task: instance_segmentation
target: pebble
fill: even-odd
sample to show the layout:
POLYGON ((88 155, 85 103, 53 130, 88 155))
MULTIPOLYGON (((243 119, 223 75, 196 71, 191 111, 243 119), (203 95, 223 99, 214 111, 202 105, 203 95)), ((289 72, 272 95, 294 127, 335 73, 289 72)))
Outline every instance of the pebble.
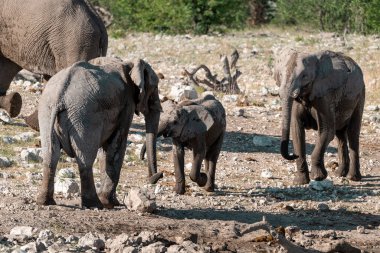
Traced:
POLYGON ((363 226, 357 226, 357 228, 356 228, 358 233, 361 234, 365 234, 366 232, 365 227, 363 226))
POLYGON ((0 157, 0 168, 10 167, 12 164, 12 162, 6 157, 0 157))
POLYGON ((330 209, 328 205, 324 203, 319 203, 317 206, 317 210, 325 212, 323 211, 329 211, 330 209))

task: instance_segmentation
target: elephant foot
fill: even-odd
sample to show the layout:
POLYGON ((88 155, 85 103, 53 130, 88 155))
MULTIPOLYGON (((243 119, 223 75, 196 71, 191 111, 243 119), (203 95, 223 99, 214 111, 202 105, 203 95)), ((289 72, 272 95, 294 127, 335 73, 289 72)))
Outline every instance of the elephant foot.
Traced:
POLYGON ((46 194, 42 194, 38 195, 38 196, 36 201, 37 205, 45 205, 43 206, 52 205, 56 205, 56 203, 54 199, 46 196, 46 194))
POLYGON ((348 170, 346 166, 339 165, 337 169, 337 170, 334 171, 335 176, 338 177, 346 177, 348 172, 348 170))
POLYGON ((183 195, 185 192, 185 181, 181 182, 176 182, 176 184, 174 188, 174 191, 178 194, 183 195))
POLYGON ((198 178, 194 180, 194 179, 190 177, 192 180, 193 181, 197 183, 199 185, 197 186, 203 187, 205 186, 208 180, 207 174, 203 173, 200 173, 198 178))
POLYGON ((207 182, 205 186, 204 185, 204 189, 208 192, 214 192, 215 185, 214 184, 214 183, 207 182))
POLYGON ((362 177, 360 173, 361 172, 357 172, 351 173, 349 172, 346 177, 350 180, 353 181, 361 181, 362 177))
POLYGON ((297 172, 297 173, 293 181, 293 184, 296 185, 304 185, 309 183, 310 182, 309 173, 307 172, 301 173, 303 172, 297 172))
POLYGON ((39 125, 38 116, 38 112, 36 109, 32 114, 26 117, 25 118, 25 122, 28 126, 37 131, 39 131, 39 125))
POLYGON ((0 108, 2 108, 6 110, 12 118, 18 116, 21 110, 22 104, 22 99, 20 94, 16 92, 12 92, 7 95, 3 96, 0 97, 0 108))
MULTIPOLYGON (((84 208, 94 208, 103 209, 103 207, 105 207, 97 196, 96 197, 92 197, 90 198, 82 196, 81 207, 84 208)), ((114 206, 110 207, 113 208, 113 207, 114 206)))
POLYGON ((155 184, 157 183, 159 179, 163 178, 163 172, 159 172, 155 174, 149 178, 150 185, 151 184, 155 184))
POLYGON ((321 181, 327 178, 327 172, 325 168, 324 167, 318 168, 312 167, 311 174, 311 178, 316 181, 321 181))

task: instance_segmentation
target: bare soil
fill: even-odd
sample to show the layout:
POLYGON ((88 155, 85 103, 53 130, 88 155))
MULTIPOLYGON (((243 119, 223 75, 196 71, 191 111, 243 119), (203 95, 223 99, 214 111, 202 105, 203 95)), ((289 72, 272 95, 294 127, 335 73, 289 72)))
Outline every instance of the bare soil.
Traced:
MULTIPOLYGON (((170 140, 159 140, 158 166, 164 173, 164 179, 154 186, 147 185, 147 170, 145 162, 137 159, 138 144, 143 140, 134 141, 135 137, 144 136, 144 126, 142 118, 136 116, 130 133, 128 155, 123 167, 118 194, 120 202, 131 187, 150 187, 155 192, 158 208, 154 214, 141 214, 129 211, 123 206, 110 210, 84 210, 79 207, 80 199, 78 195, 68 197, 56 195, 57 206, 41 207, 36 205, 35 199, 40 181, 27 179, 30 173, 41 173, 41 163, 27 164, 20 161, 20 146, 32 147, 38 144, 38 138, 22 145, 1 143, 0 156, 6 156, 14 161, 12 167, 0 169, 0 237, 7 235, 14 226, 31 226, 40 229, 49 229, 59 235, 82 235, 88 232, 102 233, 109 239, 121 233, 133 233, 145 230, 157 231, 163 239, 175 242, 177 235, 195 234, 197 244, 212 246, 213 251, 236 252, 280 252, 278 243, 262 236, 267 234, 262 230, 242 236, 241 232, 251 224, 262 220, 263 216, 275 227, 296 226, 301 230, 292 235, 294 242, 307 248, 312 248, 322 242, 331 243, 341 238, 356 247, 369 252, 380 252, 380 130, 379 111, 365 110, 362 128, 360 161, 363 178, 362 182, 353 182, 333 176, 333 162, 338 162, 335 141, 331 143, 325 156, 329 179, 333 181, 334 187, 324 191, 313 190, 308 186, 291 186, 296 164, 284 160, 279 153, 280 115, 277 96, 263 93, 262 88, 275 89, 271 74, 270 61, 273 47, 291 44, 306 49, 317 49, 325 47, 333 49, 353 50, 339 45, 341 40, 324 34, 315 36, 330 38, 327 42, 321 39, 311 45, 299 43, 297 35, 288 33, 262 32, 230 35, 223 37, 190 37, 142 35, 132 35, 122 40, 111 41, 110 53, 128 59, 145 55, 154 68, 164 75, 160 89, 161 93, 166 95, 173 83, 185 81, 180 75, 181 69, 207 62, 215 72, 221 69, 216 55, 222 50, 229 55, 231 46, 236 47, 241 53, 242 82, 249 106, 237 107, 236 102, 227 102, 227 97, 217 94, 227 110, 227 131, 217 167, 216 188, 215 193, 207 193, 188 178, 186 195, 176 195, 173 191, 174 179, 170 140), (255 142, 258 138, 269 144, 263 146, 255 142), (262 171, 271 173, 270 179, 263 176, 262 171), (236 116, 239 109, 244 110, 244 116, 236 116), (257 48, 258 53, 251 53, 257 48), (322 208, 323 204, 329 208, 322 208)), ((21 86, 13 85, 12 89, 21 93, 25 102, 22 114, 27 115, 36 103, 39 95, 24 90, 21 86)), ((24 125, 20 116, 14 123, 0 126, 0 136, 13 135, 31 130, 24 125)), ((307 149, 309 156, 314 146, 315 132, 309 131, 307 135, 307 149)), ((369 94, 367 105, 380 105, 379 97, 369 94)), ((373 76, 373 72, 379 73, 380 68, 378 64, 371 68, 364 68, 364 73, 373 76)), ((349 45, 363 54, 372 54, 361 49, 360 39, 354 37, 351 41, 359 40, 358 44, 349 45)), ((76 166, 66 160, 60 164, 60 168, 76 166)), ((186 164, 191 163, 191 152, 187 151, 186 164)), ((99 171, 95 169, 96 182, 100 180, 99 171)), ((371 88, 370 93, 379 93, 378 88, 371 88)), ((367 56, 361 56, 359 61, 364 63, 367 56)), ((364 37, 368 45, 373 39, 364 37)), ((302 37, 307 38, 313 35, 306 33, 302 37)), ((355 50, 354 55, 360 54, 355 50)))

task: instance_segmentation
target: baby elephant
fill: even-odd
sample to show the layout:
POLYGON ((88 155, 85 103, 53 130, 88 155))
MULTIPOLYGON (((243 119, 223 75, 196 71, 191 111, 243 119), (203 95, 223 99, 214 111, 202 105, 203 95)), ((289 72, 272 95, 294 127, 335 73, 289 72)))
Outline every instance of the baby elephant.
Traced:
POLYGON ((148 150, 148 165, 153 169, 150 174, 155 174, 155 145, 161 107, 158 95, 158 77, 148 63, 141 60, 132 63, 110 58, 97 58, 91 61, 97 65, 86 62, 79 62, 59 72, 50 79, 45 88, 40 100, 38 113, 43 153, 43 182, 37 200, 37 204, 44 205, 54 205, 54 178, 61 148, 71 157, 75 158, 79 168, 81 185, 82 206, 86 207, 111 208, 119 203, 116 198, 116 190, 127 143, 127 137, 134 113, 143 113, 146 120, 146 131, 148 150), (102 185, 98 196, 95 188, 92 167, 98 152, 100 168, 104 174, 102 185))
MULTIPOLYGON (((213 192, 215 185, 215 173, 217 160, 221 149, 226 128, 226 118, 225 111, 221 103, 212 95, 208 95, 203 98, 192 100, 183 101, 177 105, 173 102, 169 100, 163 103, 163 113, 160 118, 158 136, 172 137, 173 143, 173 154, 175 170, 176 183, 175 190, 177 194, 185 194, 184 157, 184 148, 190 148, 193 152, 193 161, 190 176, 191 180, 195 182, 202 187, 204 186, 206 191, 213 192), (205 169, 207 174, 200 172, 202 163, 205 158, 205 169)), ((140 158, 144 159, 145 147, 144 145, 141 151, 140 158)))

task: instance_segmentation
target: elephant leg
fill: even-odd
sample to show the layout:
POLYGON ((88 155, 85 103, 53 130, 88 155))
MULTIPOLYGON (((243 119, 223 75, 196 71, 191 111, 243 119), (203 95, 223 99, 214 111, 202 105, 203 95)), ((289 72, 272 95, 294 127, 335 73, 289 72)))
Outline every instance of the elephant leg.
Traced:
MULTIPOLYGON (((56 203, 53 197, 54 193, 54 179, 57 165, 59 160, 60 154, 60 145, 57 137, 53 132, 51 143, 52 146, 50 151, 48 148, 43 148, 43 177, 42 184, 39 191, 36 201, 38 205, 55 205, 56 203)), ((46 141, 43 135, 41 140, 46 142, 46 141)), ((44 145, 46 147, 49 145, 44 145)))
POLYGON ((175 174, 176 184, 175 189, 174 189, 177 194, 184 194, 185 192, 185 185, 184 164, 184 147, 180 144, 176 142, 173 139, 173 157, 175 170, 175 174))
POLYGON ((126 137, 123 141, 120 137, 120 133, 117 133, 113 139, 106 145, 102 148, 99 154, 100 165, 103 176, 101 189, 99 193, 99 197, 104 207, 108 208, 112 208, 121 204, 117 199, 116 194, 116 190, 120 177, 120 173, 126 149, 127 143, 126 137))
POLYGON ((293 184, 297 185, 301 185, 306 184, 310 182, 308 167, 306 157, 305 129, 305 125, 311 120, 311 116, 307 114, 306 110, 302 105, 298 104, 294 104, 292 111, 291 131, 292 131, 294 154, 298 156, 296 160, 297 171, 294 179, 293 184))
POLYGON ((329 106, 324 100, 318 115, 318 135, 315 147, 312 153, 311 158, 311 178, 317 181, 323 181, 327 176, 327 172, 324 165, 324 154, 329 143, 333 140, 335 133, 335 117, 334 113, 328 108, 329 106))
POLYGON ((96 158, 99 145, 97 145, 98 143, 94 142, 95 136, 101 136, 96 134, 96 129, 88 135, 84 134, 81 138, 78 135, 73 138, 69 138, 72 144, 72 148, 75 153, 75 157, 79 168, 81 185, 81 206, 91 208, 89 207, 103 208, 103 206, 97 195, 94 181, 93 172, 93 165, 96 158))
POLYGON ((349 149, 349 153, 350 161, 349 170, 347 176, 347 178, 353 181, 360 181, 362 178, 360 171, 359 150, 359 141, 361 126, 362 117, 363 109, 363 101, 362 105, 361 103, 354 112, 347 130, 348 135, 349 149))
POLYGON ((207 174, 203 173, 199 170, 201 170, 202 163, 206 155, 206 150, 205 137, 203 135, 199 138, 196 138, 196 139, 192 145, 193 147, 193 157, 192 168, 190 174, 190 179, 194 182, 195 182, 201 187, 205 186, 207 182, 207 174))
POLYGON ((13 62, 1 55, 0 52, 0 108, 4 109, 8 112, 11 117, 15 117, 18 116, 21 110, 22 103, 22 99, 19 93, 15 92, 9 93, 7 96, 6 93, 9 88, 11 82, 14 77, 22 68, 13 62))
POLYGON ((218 138, 214 144, 207 150, 205 161, 206 159, 206 162, 207 182, 205 186, 205 190, 209 192, 213 192, 215 188, 215 176, 217 160, 218 160, 224 137, 224 133, 222 133, 218 138))
POLYGON ((339 166, 337 170, 335 170, 335 175, 338 177, 344 177, 347 175, 349 168, 349 163, 350 161, 348 153, 347 138, 347 128, 345 127, 344 129, 338 130, 336 131, 336 135, 338 142, 338 148, 339 166))

